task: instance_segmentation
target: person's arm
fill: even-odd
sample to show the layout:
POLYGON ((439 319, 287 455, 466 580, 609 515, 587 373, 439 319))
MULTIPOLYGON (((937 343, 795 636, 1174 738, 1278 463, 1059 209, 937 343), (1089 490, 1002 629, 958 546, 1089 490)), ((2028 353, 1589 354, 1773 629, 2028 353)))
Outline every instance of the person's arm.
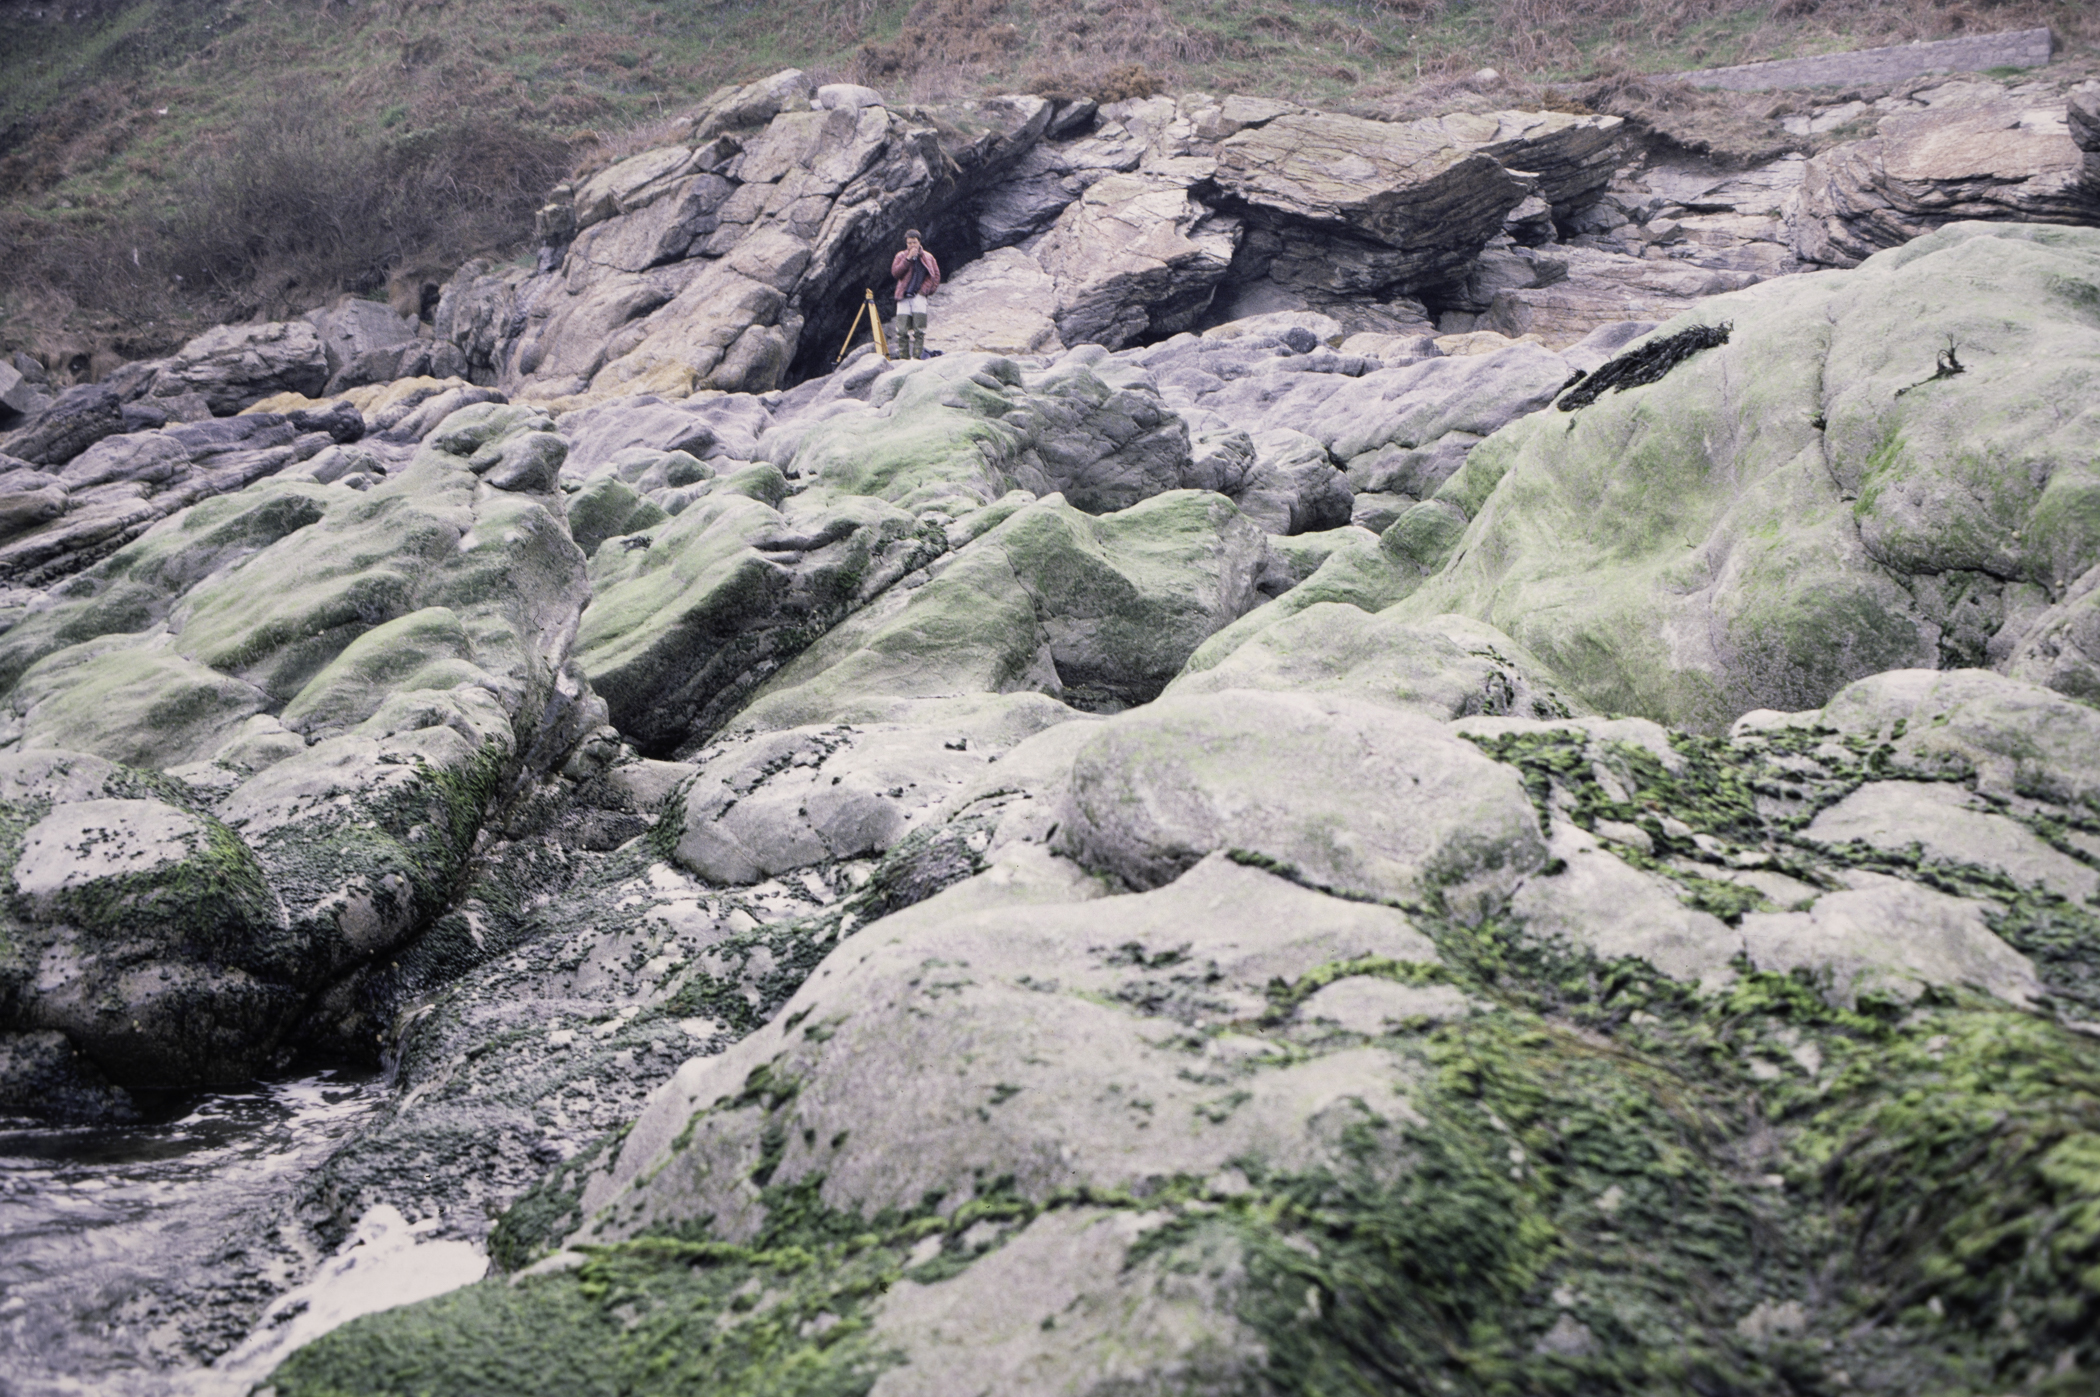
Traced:
POLYGON ((941 273, 937 261, 930 252, 922 250, 921 256, 929 276, 922 290, 922 294, 931 294, 941 285, 941 273))
POLYGON ((893 257, 890 269, 890 274, 893 279, 901 279, 904 275, 910 254, 906 251, 899 250, 893 257))

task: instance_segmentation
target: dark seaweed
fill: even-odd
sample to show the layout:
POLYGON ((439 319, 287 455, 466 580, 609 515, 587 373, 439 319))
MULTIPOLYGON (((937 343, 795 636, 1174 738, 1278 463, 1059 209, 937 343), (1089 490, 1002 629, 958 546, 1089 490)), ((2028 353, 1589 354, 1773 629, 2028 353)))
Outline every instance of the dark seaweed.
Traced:
POLYGON ((1948 347, 1939 353, 1935 372, 1928 378, 1897 390, 1894 396, 1898 398, 1915 389, 1927 384, 1960 375, 1966 371, 1966 367, 1959 361, 1954 341, 1950 338, 1948 347))
POLYGON ((1565 413, 1593 404, 1608 390, 1624 391, 1629 388, 1658 382, 1674 368, 1698 352, 1728 343, 1732 329, 1731 321, 1713 325, 1695 325, 1677 333, 1656 339, 1610 360, 1565 392, 1556 405, 1565 413))

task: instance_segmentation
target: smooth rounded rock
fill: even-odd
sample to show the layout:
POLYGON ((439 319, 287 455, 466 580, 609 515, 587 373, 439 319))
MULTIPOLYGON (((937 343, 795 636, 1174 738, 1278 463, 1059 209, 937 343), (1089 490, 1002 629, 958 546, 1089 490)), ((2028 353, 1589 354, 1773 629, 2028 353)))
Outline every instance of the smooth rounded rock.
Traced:
POLYGON ((1163 885, 1210 852, 1223 851, 1285 871, 1294 879, 1345 894, 1405 904, 1441 902, 1461 917, 1476 918, 1503 903, 1522 877, 1544 863, 1547 849, 1518 775, 1428 719, 1348 697, 1230 690, 1201 696, 1168 698, 1107 723, 1076 755, 1058 848, 1141 889, 1163 885))

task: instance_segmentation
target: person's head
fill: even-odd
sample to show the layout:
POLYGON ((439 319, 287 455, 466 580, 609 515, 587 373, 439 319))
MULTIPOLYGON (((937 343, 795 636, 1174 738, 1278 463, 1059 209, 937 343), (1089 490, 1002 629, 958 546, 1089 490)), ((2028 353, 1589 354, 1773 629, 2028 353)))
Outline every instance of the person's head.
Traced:
POLYGON ((921 236, 918 229, 907 229, 904 235, 905 249, 908 253, 917 254, 921 249, 921 236))

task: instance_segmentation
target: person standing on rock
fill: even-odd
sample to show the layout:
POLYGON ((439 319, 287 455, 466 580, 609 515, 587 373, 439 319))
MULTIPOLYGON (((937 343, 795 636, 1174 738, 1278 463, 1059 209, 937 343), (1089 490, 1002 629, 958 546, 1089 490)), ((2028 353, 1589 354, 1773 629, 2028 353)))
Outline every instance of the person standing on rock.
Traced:
POLYGON ((937 261, 922 245, 919 230, 910 228, 905 234, 905 247, 893 257, 890 273, 896 280, 896 338, 900 355, 905 359, 925 358, 925 330, 928 322, 927 299, 940 285, 941 275, 937 261))

